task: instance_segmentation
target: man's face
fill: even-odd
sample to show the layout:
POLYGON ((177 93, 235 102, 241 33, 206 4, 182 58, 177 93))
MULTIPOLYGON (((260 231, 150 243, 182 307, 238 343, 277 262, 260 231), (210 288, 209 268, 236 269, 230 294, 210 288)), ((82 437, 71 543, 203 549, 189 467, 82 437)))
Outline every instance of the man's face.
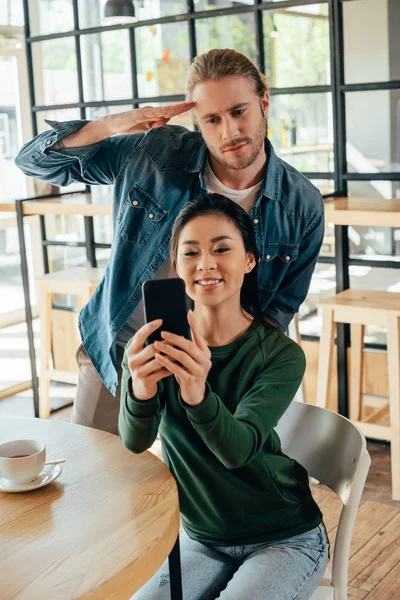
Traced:
POLYGON ((229 169, 236 170, 245 169, 255 162, 263 148, 266 131, 266 118, 268 107, 268 93, 261 99, 255 92, 252 84, 245 76, 227 76, 219 81, 209 81, 195 85, 192 95, 192 99, 195 103, 194 110, 197 122, 202 135, 212 157, 221 165, 229 169))

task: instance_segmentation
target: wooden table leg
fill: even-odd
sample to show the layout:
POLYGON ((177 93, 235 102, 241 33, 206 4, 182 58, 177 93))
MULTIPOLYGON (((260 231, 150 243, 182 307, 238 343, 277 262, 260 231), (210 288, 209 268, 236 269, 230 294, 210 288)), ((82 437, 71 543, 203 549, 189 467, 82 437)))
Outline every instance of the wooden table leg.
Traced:
POLYGON ((173 548, 168 558, 169 565, 170 579, 170 590, 171 600, 183 600, 182 584, 180 555, 179 534, 173 548))

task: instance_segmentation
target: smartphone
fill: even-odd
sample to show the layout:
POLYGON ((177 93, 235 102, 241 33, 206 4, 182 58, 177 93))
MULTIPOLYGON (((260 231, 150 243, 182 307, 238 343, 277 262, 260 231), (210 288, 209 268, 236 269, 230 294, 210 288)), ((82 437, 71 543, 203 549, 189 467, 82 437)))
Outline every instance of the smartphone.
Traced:
POLYGON ((183 280, 179 278, 148 280, 143 283, 142 289, 145 319, 146 323, 158 319, 162 319, 163 323, 159 329, 149 335, 148 339, 149 343, 162 340, 161 335, 161 330, 180 335, 191 340, 190 328, 187 320, 188 306, 188 298, 185 291, 185 285, 183 280))

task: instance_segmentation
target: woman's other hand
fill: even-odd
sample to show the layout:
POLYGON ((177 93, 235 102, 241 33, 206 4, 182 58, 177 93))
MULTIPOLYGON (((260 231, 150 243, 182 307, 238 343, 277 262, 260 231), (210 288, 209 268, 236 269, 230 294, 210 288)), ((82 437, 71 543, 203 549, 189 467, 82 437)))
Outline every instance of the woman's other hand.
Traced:
POLYGON ((211 353, 205 341, 198 331, 192 311, 188 311, 188 319, 191 330, 193 342, 185 338, 165 331, 161 333, 163 341, 154 343, 156 352, 155 359, 159 365, 169 372, 174 374, 177 381, 181 389, 181 395, 183 400, 188 404, 194 406, 199 404, 203 401, 205 393, 207 377, 211 367, 211 353))
POLYGON ((159 381, 173 374, 155 359, 156 351, 154 344, 150 344, 144 348, 145 341, 148 336, 159 328, 162 324, 162 320, 160 319, 146 324, 139 329, 134 336, 130 345, 127 349, 127 362, 131 374, 132 386, 132 393, 135 398, 139 400, 148 400, 154 397, 157 393, 157 385, 159 381))

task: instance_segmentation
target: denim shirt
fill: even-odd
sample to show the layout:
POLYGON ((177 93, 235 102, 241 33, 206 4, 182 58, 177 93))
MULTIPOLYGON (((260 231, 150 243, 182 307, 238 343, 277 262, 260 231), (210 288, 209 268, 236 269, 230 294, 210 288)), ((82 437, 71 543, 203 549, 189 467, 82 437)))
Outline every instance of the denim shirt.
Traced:
MULTIPOLYGON (((89 184, 114 184, 113 214, 114 234, 110 257, 104 277, 89 302, 80 313, 79 325, 84 348, 107 388, 115 395, 118 383, 116 364, 116 337, 141 299, 141 286, 144 281, 153 278, 168 257, 172 225, 182 206, 205 187, 203 175, 208 151, 200 133, 169 125, 134 135, 116 135, 89 146, 51 151, 50 146, 85 125, 88 121, 48 122, 51 128, 23 146, 16 159, 17 166, 27 175, 33 176, 58 186, 66 186, 74 182, 89 184)), ((306 297, 323 238, 324 226, 324 207, 320 192, 301 174, 276 156, 270 142, 266 140, 267 163, 265 179, 258 200, 250 213, 261 258, 259 264, 259 298, 264 315, 273 320, 283 332, 306 297)))

